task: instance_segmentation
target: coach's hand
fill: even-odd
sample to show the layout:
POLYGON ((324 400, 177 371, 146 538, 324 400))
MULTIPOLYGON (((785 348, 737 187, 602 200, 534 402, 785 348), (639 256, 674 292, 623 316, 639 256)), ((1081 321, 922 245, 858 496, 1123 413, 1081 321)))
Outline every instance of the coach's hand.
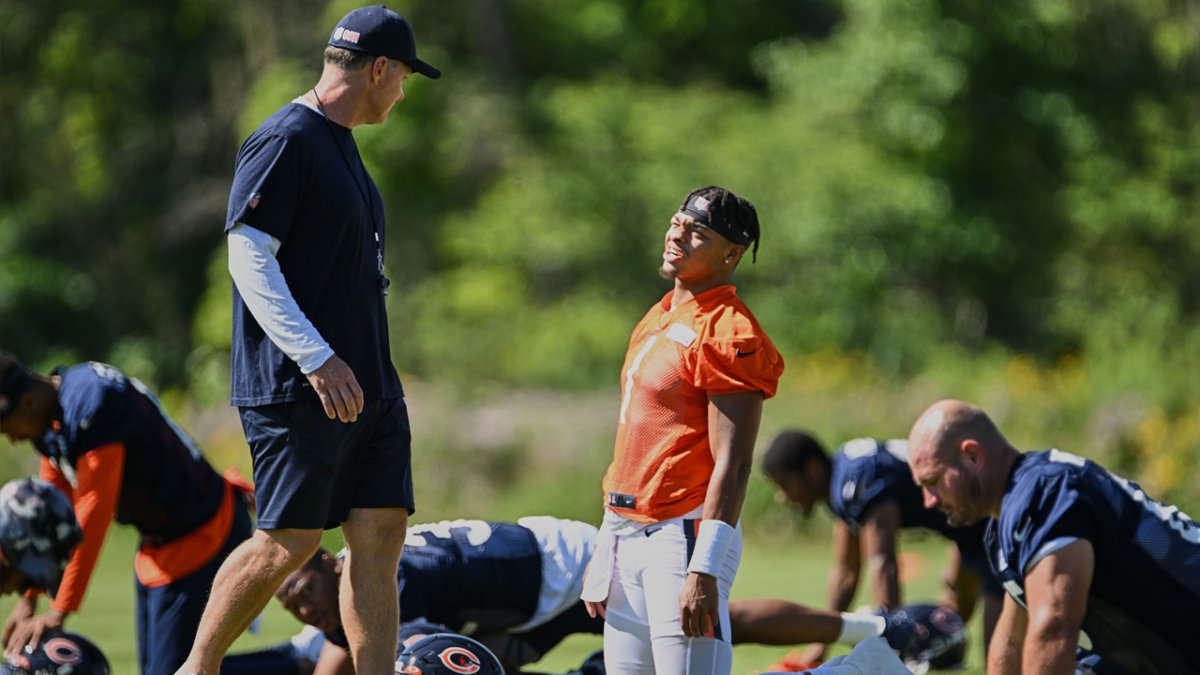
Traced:
POLYGON ((325 412, 329 419, 338 419, 345 423, 356 421, 364 406, 364 394, 354 374, 345 362, 338 355, 333 355, 314 371, 306 376, 322 402, 325 412))
POLYGON ((19 655, 26 646, 35 647, 40 643, 44 634, 49 632, 60 631, 64 625, 65 614, 51 608, 46 613, 29 618, 17 625, 8 637, 5 650, 7 656, 19 655))
POLYGON ((689 637, 713 637, 715 633, 714 628, 719 622, 719 594, 716 577, 698 572, 689 572, 686 578, 680 598, 681 622, 684 633, 689 637))

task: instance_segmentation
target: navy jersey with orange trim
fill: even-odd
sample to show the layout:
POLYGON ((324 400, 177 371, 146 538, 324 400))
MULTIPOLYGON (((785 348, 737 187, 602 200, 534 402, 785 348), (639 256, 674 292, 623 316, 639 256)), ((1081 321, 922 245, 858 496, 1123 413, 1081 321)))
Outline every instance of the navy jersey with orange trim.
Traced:
MULTIPOLYGON (((531 530, 516 524, 475 520, 456 520, 414 526, 408 530, 403 554, 397 572, 400 594, 399 599, 402 622, 424 619, 464 634, 483 635, 522 625, 531 619, 536 611, 542 584, 542 554, 538 540, 531 530)), ((344 635, 340 630, 326 635, 335 644, 346 647, 344 635)))
POLYGON ((1194 672, 1200 657, 1200 525, 1174 507, 1152 500, 1134 483, 1114 475, 1092 462, 1058 450, 1025 453, 1014 467, 1001 503, 999 516, 988 529, 986 540, 991 561, 1009 596, 1024 607, 1026 576, 1046 556, 1078 540, 1087 540, 1094 550, 1094 570, 1082 628, 1092 641, 1092 651, 1134 673, 1194 672))
POLYGON ((62 377, 58 398, 63 411, 60 425, 35 443, 36 448, 72 484, 76 465, 85 453, 114 443, 124 446, 124 468, 115 517, 117 521, 137 528, 146 544, 159 545, 186 534, 210 520, 217 511, 225 492, 225 481, 204 459, 193 441, 166 415, 151 392, 135 379, 128 377, 116 368, 102 363, 88 362, 55 371, 62 377))

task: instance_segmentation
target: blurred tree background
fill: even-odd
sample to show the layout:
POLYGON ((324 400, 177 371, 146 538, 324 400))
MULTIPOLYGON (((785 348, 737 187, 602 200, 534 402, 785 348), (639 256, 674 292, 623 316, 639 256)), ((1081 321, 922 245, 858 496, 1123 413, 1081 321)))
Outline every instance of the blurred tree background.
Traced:
MULTIPOLYGON (((938 397, 964 395, 988 407, 1025 448, 1058 444, 1146 482, 1152 493, 1200 511, 1200 2, 1196 0, 1014 0, 1002 3, 854 0, 410 0, 394 6, 414 24, 421 56, 445 72, 438 82, 415 77, 387 123, 355 134, 388 207, 393 353, 409 387, 429 483, 430 515, 455 515, 461 480, 476 481, 514 516, 533 508, 595 519, 599 479, 610 448, 616 380, 630 328, 666 287, 655 275, 665 225, 685 192, 702 184, 724 184, 757 204, 765 231, 758 263, 738 269, 741 292, 790 361, 779 400, 768 404, 763 436, 790 424, 815 428, 832 444, 861 434, 904 435, 915 414, 938 397), (439 463, 452 460, 466 474, 439 478, 439 463), (546 485, 549 474, 579 478, 546 485)), ((244 460, 239 432, 227 413, 230 282, 225 271, 222 228, 234 156, 241 140, 269 113, 315 84, 329 29, 357 2, 342 0, 5 0, 0 3, 0 345, 39 367, 83 359, 107 360, 155 385, 211 450, 244 460)), ((769 493, 758 488, 751 512, 770 514, 769 493)))

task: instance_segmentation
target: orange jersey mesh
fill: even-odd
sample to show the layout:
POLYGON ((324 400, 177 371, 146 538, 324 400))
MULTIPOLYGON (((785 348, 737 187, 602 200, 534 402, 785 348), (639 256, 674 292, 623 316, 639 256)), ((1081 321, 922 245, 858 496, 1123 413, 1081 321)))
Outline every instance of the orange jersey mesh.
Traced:
POLYGON ((708 434, 708 397, 714 395, 760 390, 765 398, 774 396, 784 360, 749 310, 737 297, 733 286, 725 285, 707 291, 672 311, 670 307, 672 292, 651 308, 633 331, 622 372, 622 399, 613 459, 603 482, 608 508, 639 522, 655 522, 684 515, 703 504, 714 465, 708 434))

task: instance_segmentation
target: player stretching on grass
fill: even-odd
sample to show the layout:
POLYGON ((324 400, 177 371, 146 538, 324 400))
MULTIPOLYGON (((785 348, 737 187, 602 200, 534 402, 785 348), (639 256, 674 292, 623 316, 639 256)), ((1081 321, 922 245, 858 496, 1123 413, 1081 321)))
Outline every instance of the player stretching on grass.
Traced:
POLYGON ((621 377, 622 394, 614 456, 603 483, 607 509, 582 596, 591 612, 605 616, 604 655, 608 673, 729 673, 732 663, 727 597, 741 558, 741 538, 738 526, 764 399, 774 395, 783 364, 781 356, 729 281, 749 246, 757 251, 760 229, 754 205, 721 187, 708 187, 691 192, 671 218, 665 237, 660 274, 675 285, 634 328, 621 377))
POLYGON ((49 377, 34 374, 12 356, 0 352, 0 431, 15 442, 30 441, 41 456, 41 475, 70 497, 85 538, 71 558, 60 589, 46 613, 36 614, 37 596, 26 596, 14 608, 4 627, 9 652, 37 643, 44 632, 61 629, 68 615, 80 608, 110 523, 114 520, 137 528, 141 538, 134 562, 139 663, 143 675, 170 675, 183 661, 197 629, 212 580, 226 555, 251 534, 246 502, 234 483, 226 480, 207 463, 192 439, 166 414, 148 388, 110 365, 92 362, 56 369, 49 377))
POLYGON ((918 419, 909 436, 910 464, 914 480, 923 488, 926 504, 946 511, 950 525, 963 525, 993 517, 986 536, 989 556, 1008 594, 989 649, 988 673, 1068 674, 1075 671, 1080 630, 1086 633, 1100 662, 1095 672, 1162 673, 1191 673, 1200 661, 1197 614, 1200 610, 1200 526, 1174 507, 1151 500, 1136 484, 1112 474, 1090 461, 1058 450, 1022 453, 1010 444, 983 410, 960 401, 946 400, 933 405, 918 419))
MULTIPOLYGON (((895 610, 902 604, 897 559, 897 540, 901 529, 926 528, 954 542, 945 579, 946 588, 939 602, 969 621, 980 593, 984 599, 984 641, 989 638, 1002 603, 1002 589, 989 568, 983 546, 984 521, 965 527, 949 527, 945 514, 924 505, 920 488, 913 483, 907 462, 907 441, 859 438, 845 443, 830 457, 814 435, 796 428, 778 434, 762 457, 761 469, 777 488, 779 496, 809 516, 817 503, 825 503, 837 518, 833 530, 835 561, 828 583, 829 608, 840 612, 847 609, 855 596, 864 563, 871 579, 874 605, 895 610)), ((826 653, 823 644, 814 644, 799 655, 800 661, 821 661, 826 653)))

